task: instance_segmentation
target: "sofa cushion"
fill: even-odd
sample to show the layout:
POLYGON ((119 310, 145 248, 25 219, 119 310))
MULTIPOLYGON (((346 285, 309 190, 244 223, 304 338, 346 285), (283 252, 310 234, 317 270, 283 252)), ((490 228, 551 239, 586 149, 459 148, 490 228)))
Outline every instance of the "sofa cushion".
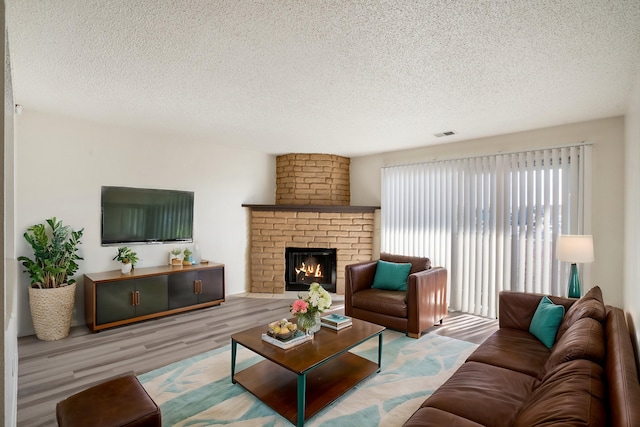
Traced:
POLYGON ((375 274, 372 286, 375 289, 407 291, 407 280, 411 267, 411 263, 395 263, 378 260, 375 274))
POLYGON ((600 288, 597 286, 592 288, 581 298, 570 307, 561 323, 557 333, 556 339, 559 340, 562 336, 574 322, 582 318, 588 317, 592 318, 601 323, 604 322, 606 315, 606 311, 600 288))
POLYGON ((575 426, 605 426, 607 417, 606 400, 606 389, 604 379, 604 369, 599 365, 586 359, 579 359, 558 365, 545 376, 542 382, 531 395, 520 411, 513 425, 517 427, 568 425, 575 426))
POLYGON ((444 426, 451 427, 483 427, 482 425, 454 414, 449 413, 436 408, 428 407, 422 407, 424 408, 419 408, 403 426, 404 427, 431 427, 429 426, 440 427, 444 426))
POLYGON ((401 255, 397 255, 386 253, 380 253, 380 260, 397 263, 411 263, 412 265, 409 275, 420 271, 427 270, 431 269, 431 262, 429 258, 425 257, 407 256, 401 255))
POLYGON ((519 410, 538 383, 537 379, 527 375, 499 367, 470 361, 465 363, 439 388, 423 403, 422 407, 432 407, 442 410, 483 425, 496 427, 512 425, 519 410))
POLYGON ((352 297, 352 307, 364 310, 395 317, 406 318, 408 317, 406 297, 407 293, 403 291, 392 291, 376 289, 371 288, 354 293, 352 297))
POLYGON ((545 365, 545 373, 556 367, 558 364, 577 359, 586 359, 594 362, 602 366, 604 365, 605 349, 605 339, 603 326, 597 320, 590 318, 582 318, 575 322, 563 335, 556 343, 552 349, 551 354, 545 365))
POLYGON ((564 307, 561 305, 555 305, 547 296, 543 296, 534 314, 529 327, 529 331, 547 347, 550 349, 554 344, 558 328, 564 316, 564 307))
POLYGON ((529 332, 518 329, 502 328, 497 331, 480 345, 468 358, 467 361, 476 361, 501 367, 526 374, 536 378, 542 373, 544 373, 544 367, 550 355, 550 350, 529 332))

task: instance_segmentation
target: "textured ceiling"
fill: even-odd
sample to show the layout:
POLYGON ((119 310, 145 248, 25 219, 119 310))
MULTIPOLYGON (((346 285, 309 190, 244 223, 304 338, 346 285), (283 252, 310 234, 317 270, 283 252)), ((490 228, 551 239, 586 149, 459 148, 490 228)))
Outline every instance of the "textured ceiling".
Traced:
POLYGON ((355 156, 493 135, 625 114, 632 85, 640 74, 640 0, 477 1, 391 0, 386 1, 322 0, 224 1, 182 0, 6 0, 14 98, 25 110, 52 111, 95 121, 157 129, 206 139, 210 142, 272 153, 316 152, 355 156), (437 139, 433 134, 452 129, 459 134, 437 139))

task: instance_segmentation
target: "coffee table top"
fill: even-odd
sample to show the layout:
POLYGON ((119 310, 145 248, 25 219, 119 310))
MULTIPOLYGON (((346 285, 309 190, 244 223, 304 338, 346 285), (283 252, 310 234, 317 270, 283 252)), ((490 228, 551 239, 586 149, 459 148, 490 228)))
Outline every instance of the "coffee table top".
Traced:
POLYGON ((312 340, 288 349, 283 349, 263 341, 261 335, 268 330, 267 324, 253 328, 231 335, 231 339, 254 352, 283 367, 298 374, 303 373, 330 359, 338 354, 346 351, 385 331, 385 327, 354 318, 351 326, 338 331, 322 327, 314 336, 312 340))

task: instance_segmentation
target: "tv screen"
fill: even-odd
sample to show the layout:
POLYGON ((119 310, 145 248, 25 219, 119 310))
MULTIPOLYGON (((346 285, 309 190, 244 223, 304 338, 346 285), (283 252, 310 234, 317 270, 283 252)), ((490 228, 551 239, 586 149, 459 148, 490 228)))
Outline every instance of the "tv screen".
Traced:
POLYGON ((173 242, 193 242, 193 227, 194 193, 189 191, 103 186, 101 192, 101 245, 135 244, 173 242))

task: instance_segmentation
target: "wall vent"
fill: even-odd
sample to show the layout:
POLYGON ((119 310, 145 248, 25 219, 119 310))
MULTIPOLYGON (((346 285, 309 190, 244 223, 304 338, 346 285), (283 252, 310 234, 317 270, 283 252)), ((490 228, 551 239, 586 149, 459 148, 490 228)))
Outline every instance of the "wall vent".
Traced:
POLYGON ((456 132, 454 131, 445 131, 445 132, 434 134, 435 137, 440 137, 456 135, 456 132))

